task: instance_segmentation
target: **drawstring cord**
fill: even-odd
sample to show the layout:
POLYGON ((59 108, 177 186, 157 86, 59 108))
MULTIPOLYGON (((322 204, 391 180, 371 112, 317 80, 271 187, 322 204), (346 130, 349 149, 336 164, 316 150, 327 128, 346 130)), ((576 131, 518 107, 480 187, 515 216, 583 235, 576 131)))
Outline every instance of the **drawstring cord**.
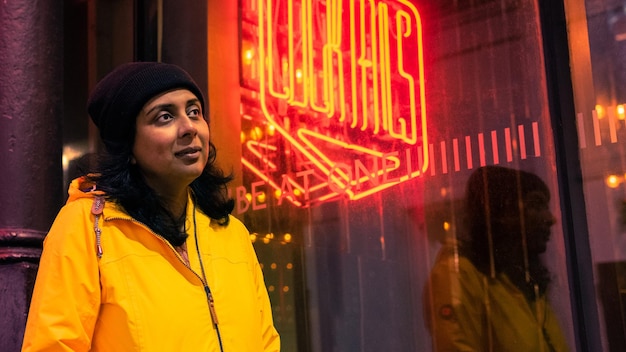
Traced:
MULTIPOLYGON (((196 249, 198 255, 202 276, 202 282, 209 306, 209 309, 213 325, 216 331, 219 345, 221 352, 224 352, 220 331, 218 326, 219 322, 215 308, 214 299, 211 291, 209 287, 203 262, 201 253, 199 247, 197 232, 196 215, 196 209, 195 198, 193 201, 193 212, 192 216, 194 229, 194 237, 196 249)), ((91 211, 95 218, 94 225, 94 231, 96 238, 96 253, 98 258, 101 258, 103 254, 103 250, 101 244, 101 230, 99 226, 99 220, 103 211, 105 202, 104 198, 100 196, 96 196, 94 199, 91 211)))
POLYGON ((222 352, 224 351, 221 336, 220 330, 218 325, 218 321, 217 314, 215 310, 214 301, 211 290, 209 288, 204 266, 201 253, 199 247, 198 238, 196 230, 197 227, 196 222, 196 208, 195 199, 192 199, 193 203, 193 211, 192 215, 194 230, 194 236, 195 244, 200 266, 203 279, 203 284, 208 303, 211 316, 213 324, 217 334, 220 350, 222 352))

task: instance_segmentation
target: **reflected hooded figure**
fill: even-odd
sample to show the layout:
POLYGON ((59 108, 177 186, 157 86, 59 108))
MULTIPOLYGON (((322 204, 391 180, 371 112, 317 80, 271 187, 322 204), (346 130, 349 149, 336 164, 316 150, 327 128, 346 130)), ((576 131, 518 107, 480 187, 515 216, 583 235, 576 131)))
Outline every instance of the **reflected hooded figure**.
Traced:
POLYGON ((547 300, 547 293, 551 275, 541 261, 540 255, 546 251, 552 226, 557 222, 549 209, 550 192, 546 184, 536 175, 523 171, 496 166, 486 166, 476 170, 468 180, 464 207, 466 235, 456 243, 447 243, 442 247, 431 273, 424 295, 426 324, 433 338, 433 351, 564 351, 568 349, 556 317, 547 300))

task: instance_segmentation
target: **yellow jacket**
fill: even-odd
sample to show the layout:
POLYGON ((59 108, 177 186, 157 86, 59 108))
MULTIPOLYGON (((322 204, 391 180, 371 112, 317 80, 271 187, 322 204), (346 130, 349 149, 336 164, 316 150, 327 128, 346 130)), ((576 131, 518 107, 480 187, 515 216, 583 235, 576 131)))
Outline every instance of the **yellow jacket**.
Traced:
POLYGON ((515 287, 505 274, 498 274, 497 279, 491 279, 482 273, 465 257, 455 255, 453 247, 443 247, 434 266, 424 293, 424 306, 426 322, 432 337, 433 351, 500 351, 521 352, 534 351, 538 352, 567 351, 568 348, 555 314, 544 296, 539 297, 535 302, 529 303, 520 290, 515 287))
POLYGON ((69 200, 59 213, 45 240, 24 338, 22 351, 219 351, 217 333, 212 323, 194 236, 196 232, 208 285, 213 295, 224 352, 260 351, 280 351, 280 339, 273 325, 270 304, 260 267, 245 226, 232 216, 227 227, 219 227, 188 200, 186 228, 189 235, 186 244, 190 265, 188 266, 169 243, 110 202, 106 202, 100 221, 102 257, 98 259, 94 217, 91 211, 95 192, 80 191, 80 180, 75 180, 70 187, 69 200), (197 231, 191 217, 195 210, 197 231))

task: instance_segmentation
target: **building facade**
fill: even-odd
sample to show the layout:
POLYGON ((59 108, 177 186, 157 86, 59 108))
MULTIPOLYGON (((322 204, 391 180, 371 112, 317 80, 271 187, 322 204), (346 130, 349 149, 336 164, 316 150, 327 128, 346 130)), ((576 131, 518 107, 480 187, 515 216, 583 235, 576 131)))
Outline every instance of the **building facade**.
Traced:
MULTIPOLYGON (((263 269, 284 351, 435 351, 432 321, 460 319, 460 314, 432 304, 439 293, 427 284, 442 252, 468 239, 466 199, 468 178, 479 168, 493 165, 534 173, 548 186, 554 223, 539 258, 549 277, 546 295, 567 345, 571 351, 624 351, 626 340, 626 0, 288 0, 190 1, 158 0, 84 0, 46 1, 25 0, 0 3, 0 100, 5 111, 0 118, 3 178, 0 188, 0 308, 0 345, 19 350, 42 238, 64 200, 63 194, 70 180, 81 173, 76 164, 102 147, 85 109, 86 98, 97 80, 117 65, 132 60, 153 60, 178 64, 187 69, 207 93, 212 140, 217 147, 219 165, 236 176, 230 190, 237 204, 233 213, 246 223, 263 269)), ((522 230, 519 250, 529 277, 530 231, 522 230)), ((515 323, 512 319, 495 322, 496 327, 515 323)))

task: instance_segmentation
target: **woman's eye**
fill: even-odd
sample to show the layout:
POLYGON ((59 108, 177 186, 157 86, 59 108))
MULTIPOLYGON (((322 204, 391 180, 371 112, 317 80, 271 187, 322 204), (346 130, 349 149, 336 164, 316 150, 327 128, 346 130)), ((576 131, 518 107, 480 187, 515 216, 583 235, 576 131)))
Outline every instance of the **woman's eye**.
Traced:
POLYGON ((157 117, 157 121, 160 122, 166 122, 174 118, 173 117, 171 114, 167 113, 164 114, 162 114, 157 117))
POLYGON ((193 108, 188 111, 188 116, 192 117, 196 117, 201 115, 200 109, 198 108, 193 108))
POLYGON ((530 201, 526 203, 526 208, 530 209, 539 210, 539 211, 549 209, 549 205, 547 202, 543 201, 536 200, 534 201, 530 201))

